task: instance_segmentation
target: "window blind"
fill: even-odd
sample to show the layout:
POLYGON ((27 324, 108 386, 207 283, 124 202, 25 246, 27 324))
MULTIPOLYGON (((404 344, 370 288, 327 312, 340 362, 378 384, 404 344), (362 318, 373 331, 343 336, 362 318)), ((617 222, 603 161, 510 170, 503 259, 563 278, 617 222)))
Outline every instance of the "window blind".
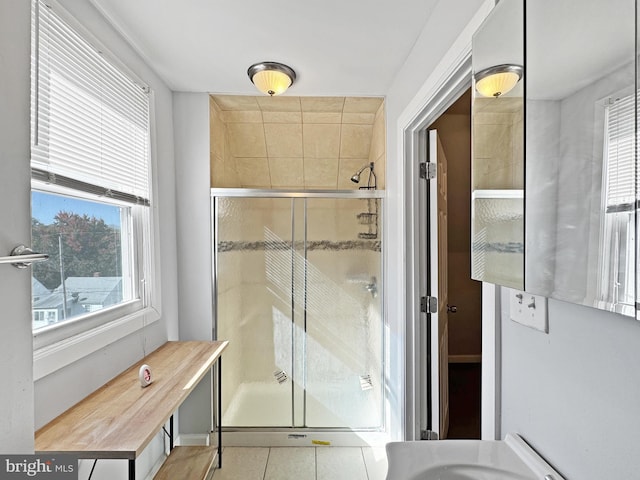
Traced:
POLYGON ((605 182, 606 190, 606 206, 607 212, 623 211, 635 209, 636 199, 636 181, 637 183, 635 134, 636 126, 636 105, 634 94, 612 101, 607 108, 606 144, 605 148, 606 160, 606 178, 605 182))
POLYGON ((135 203, 149 204, 150 163, 149 134, 149 95, 146 86, 138 84, 126 75, 41 0, 35 3, 34 43, 32 64, 34 85, 32 102, 34 110, 33 141, 31 164, 33 178, 81 190, 108 196, 135 203))

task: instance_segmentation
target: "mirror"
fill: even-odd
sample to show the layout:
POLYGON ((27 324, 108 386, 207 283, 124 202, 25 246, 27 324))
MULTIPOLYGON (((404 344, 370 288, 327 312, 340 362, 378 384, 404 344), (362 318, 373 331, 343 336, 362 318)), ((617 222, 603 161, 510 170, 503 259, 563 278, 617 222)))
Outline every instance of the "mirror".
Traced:
POLYGON ((472 41, 472 65, 474 76, 472 114, 472 278, 478 280, 520 289, 524 289, 524 126, 524 104, 523 99, 524 79, 520 77, 523 65, 524 11, 523 0, 501 0, 474 35, 472 41), (512 90, 507 91, 504 84, 511 79, 512 90), (494 85, 482 84, 494 81, 494 85))
POLYGON ((636 117, 635 30, 635 0, 584 0, 577 4, 572 0, 538 0, 526 2, 526 84, 525 147, 526 169, 525 196, 525 288, 527 292, 616 312, 636 317, 636 155, 634 142, 636 117))

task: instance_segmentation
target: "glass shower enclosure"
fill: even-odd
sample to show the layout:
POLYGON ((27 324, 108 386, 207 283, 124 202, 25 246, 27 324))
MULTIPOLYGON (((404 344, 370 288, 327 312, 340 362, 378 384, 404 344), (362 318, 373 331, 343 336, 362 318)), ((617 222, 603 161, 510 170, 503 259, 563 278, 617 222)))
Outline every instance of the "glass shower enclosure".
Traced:
POLYGON ((360 431, 382 431, 384 423, 384 329, 382 300, 382 191, 296 192, 220 189, 212 189, 212 212, 216 338, 230 340, 223 371, 222 424, 226 430, 237 431, 257 427, 266 431, 317 429, 360 431))

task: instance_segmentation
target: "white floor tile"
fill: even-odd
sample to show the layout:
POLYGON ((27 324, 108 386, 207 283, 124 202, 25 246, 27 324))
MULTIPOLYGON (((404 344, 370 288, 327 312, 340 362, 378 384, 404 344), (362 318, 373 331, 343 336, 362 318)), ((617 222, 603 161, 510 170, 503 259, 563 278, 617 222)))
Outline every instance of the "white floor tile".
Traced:
POLYGON ((315 448, 307 447, 271 447, 264 480, 314 480, 316 476, 315 448))
POLYGON ((367 474, 363 456, 362 449, 358 447, 327 447, 323 448, 319 447, 316 452, 317 464, 317 480, 367 480, 367 474))
POLYGON ((388 468, 386 452, 385 447, 366 447, 362 449, 369 480, 385 480, 388 468))
POLYGON ((249 447, 224 447, 222 456, 223 468, 214 472, 213 480, 263 480, 269 454, 269 448, 249 447))

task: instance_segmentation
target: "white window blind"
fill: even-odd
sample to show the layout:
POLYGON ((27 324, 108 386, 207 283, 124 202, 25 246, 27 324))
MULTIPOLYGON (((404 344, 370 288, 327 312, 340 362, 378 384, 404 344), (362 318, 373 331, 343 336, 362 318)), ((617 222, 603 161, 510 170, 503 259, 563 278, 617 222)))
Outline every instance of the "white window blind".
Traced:
POLYGON ((636 108, 634 94, 621 98, 612 100, 607 109, 606 144, 605 148, 606 160, 606 208, 608 212, 635 210, 636 196, 636 179, 635 130, 636 108))
POLYGON ((150 167, 149 162, 149 96, 147 87, 136 83, 109 61, 41 0, 34 5, 37 10, 33 20, 39 24, 35 27, 33 68, 35 85, 33 103, 34 107, 33 142, 31 165, 34 178, 135 203, 149 204, 150 167))

